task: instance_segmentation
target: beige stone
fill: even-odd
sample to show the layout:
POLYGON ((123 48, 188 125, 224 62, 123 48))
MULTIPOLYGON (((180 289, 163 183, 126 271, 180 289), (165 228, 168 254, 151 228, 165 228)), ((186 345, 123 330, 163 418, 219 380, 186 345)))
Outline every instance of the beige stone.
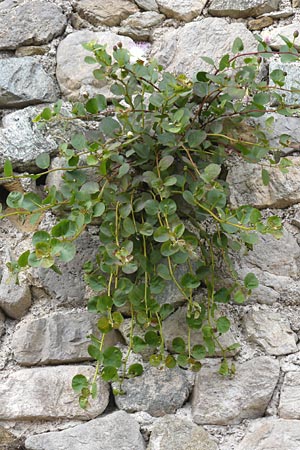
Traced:
POLYGON ((253 31, 260 30, 273 24, 274 22, 274 20, 270 17, 266 16, 258 19, 253 19, 248 21, 248 28, 253 31))
POLYGON ((81 17, 96 26, 103 25, 111 26, 115 26, 119 25, 121 21, 125 19, 130 15, 135 13, 139 11, 137 6, 133 2, 126 0, 81 0, 76 4, 76 9, 81 17))

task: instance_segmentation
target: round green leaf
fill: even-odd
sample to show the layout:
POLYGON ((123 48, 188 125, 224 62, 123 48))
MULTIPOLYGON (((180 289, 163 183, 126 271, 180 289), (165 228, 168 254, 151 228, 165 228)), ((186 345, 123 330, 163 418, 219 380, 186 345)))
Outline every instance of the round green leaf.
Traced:
POLYGON ((175 337, 172 342, 172 346, 173 350, 177 353, 181 353, 185 351, 186 345, 184 341, 181 337, 175 337))
POLYGON ((222 334, 228 332, 230 328, 230 322, 228 318, 224 316, 225 317, 222 317, 218 318, 216 324, 218 332, 222 334))
POLYGON ((38 155, 35 161, 36 165, 40 168, 43 169, 47 169, 50 165, 51 160, 50 159, 50 155, 47 153, 40 153, 42 154, 38 155))
POLYGON ((89 383, 87 379, 84 375, 79 375, 81 374, 74 376, 72 380, 72 389, 76 392, 81 392, 82 390, 83 389, 88 387, 89 383))

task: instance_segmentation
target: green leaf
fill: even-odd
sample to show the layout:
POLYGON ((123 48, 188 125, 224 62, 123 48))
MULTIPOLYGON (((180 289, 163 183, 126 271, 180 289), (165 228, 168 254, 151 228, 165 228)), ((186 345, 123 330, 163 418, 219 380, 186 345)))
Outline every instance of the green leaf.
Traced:
POLYGON ((217 164, 213 163, 212 163, 205 167, 204 172, 201 176, 201 177, 205 182, 210 183, 216 179, 219 175, 221 171, 221 166, 217 164))
POLYGON ((200 282, 198 277, 195 275, 191 273, 187 273, 183 275, 181 279, 181 285, 185 288, 190 289, 194 289, 200 286, 200 282))
POLYGON ((11 177, 13 174, 13 168, 11 163, 10 160, 6 159, 4 165, 4 173, 5 177, 11 177))
POLYGON ((122 352, 116 347, 109 347, 104 350, 103 355, 103 365, 106 366, 112 366, 118 368, 121 366, 122 362, 122 352))
POLYGON ((187 137, 187 141, 190 147, 193 148, 198 148, 206 138, 207 137, 207 133, 205 131, 201 130, 192 130, 188 132, 187 137))
POLYGON ((248 273, 244 279, 244 284, 247 289, 251 290, 256 288, 259 286, 259 282, 255 275, 252 273, 248 273))
POLYGON ((170 304, 166 303, 162 305, 159 312, 161 319, 164 320, 170 315, 174 312, 174 306, 170 304))
POLYGON ((167 368, 171 369, 176 367, 176 360, 172 355, 168 355, 165 360, 165 364, 167 368))
POLYGON ((170 199, 165 199, 161 201, 159 205, 159 209, 164 215, 168 216, 172 215, 176 212, 177 208, 177 206, 174 200, 170 199))
POLYGON ((270 181, 270 175, 268 170, 264 169, 262 169, 262 179, 264 186, 265 186, 269 185, 270 181))
POLYGON ((72 135, 71 142, 72 145, 76 150, 81 151, 85 149, 87 145, 87 142, 84 136, 84 135, 78 133, 73 136, 72 135))
POLYGON ((280 86, 278 87, 283 87, 285 83, 285 76, 286 76, 284 71, 280 69, 275 69, 270 73, 270 77, 274 84, 280 86))
POLYGON ((86 110, 90 113, 92 114, 96 114, 101 111, 105 110, 107 108, 107 104, 106 99, 103 95, 99 94, 93 98, 89 99, 85 105, 86 110))
POLYGON ((136 353, 139 353, 144 350, 147 346, 146 342, 141 338, 138 336, 133 336, 132 343, 133 347, 133 351, 136 353))
POLYGON ((24 196, 21 192, 10 192, 6 200, 6 203, 8 207, 13 208, 18 208, 22 207, 24 196))
POLYGON ((235 55, 236 54, 244 50, 244 45, 242 40, 240 39, 242 38, 237 37, 234 41, 232 47, 232 51, 235 55))
POLYGON ((112 381, 116 381, 118 378, 117 368, 113 366, 107 366, 103 368, 101 372, 101 377, 104 381, 108 382, 112 381))
POLYGON ((207 353, 206 350, 206 348, 202 345, 195 345, 192 347, 191 354, 195 359, 200 360, 205 358, 207 353))
POLYGON ((97 203, 94 207, 93 212, 93 217, 98 217, 102 216, 105 211, 105 204, 101 202, 97 203))
POLYGON ((121 128, 120 123, 111 117, 104 117, 101 122, 100 127, 104 134, 108 137, 115 137, 115 135, 121 131, 121 128))
POLYGON ((165 100, 163 95, 161 93, 155 92, 149 98, 149 103, 158 108, 162 106, 165 100))
POLYGON ((80 192, 83 192, 87 194, 94 194, 98 192, 99 192, 99 185, 97 182, 93 181, 89 181, 85 183, 84 183, 80 189, 80 192))
MULTIPOLYGON (((209 57, 203 56, 201 56, 201 59, 208 64, 214 66, 215 64, 213 59, 209 57)), ((197 75, 197 80, 198 78, 198 73, 197 75)), ((200 79, 199 81, 201 81, 200 79)))
POLYGON ((246 299, 245 300, 245 296, 242 291, 238 290, 238 291, 234 293, 234 301, 239 304, 243 304, 244 303, 246 299))
POLYGON ((230 322, 226 316, 218 318, 216 324, 218 332, 222 334, 228 332, 230 328, 230 322))
POLYGON ((69 262, 75 257, 76 251, 76 247, 74 243, 73 242, 63 241, 58 241, 53 245, 52 250, 52 255, 57 257, 63 262, 69 262))
POLYGON ((102 332, 100 333, 106 334, 113 329, 110 322, 107 317, 102 317, 98 320, 97 325, 98 329, 102 332))
POLYGON ((93 345, 89 345, 88 348, 88 352, 91 357, 96 360, 101 361, 102 361, 102 354, 100 350, 96 347, 93 345))
POLYGON ((81 374, 74 376, 72 380, 72 389, 76 392, 81 392, 82 390, 83 389, 88 387, 89 385, 87 378, 83 375, 79 375, 81 374))
POLYGON ((161 339, 157 332, 151 330, 146 332, 144 337, 145 341, 149 346, 158 347, 161 343, 161 339))
POLYGON ((172 346, 173 350, 177 353, 181 353, 185 351, 186 347, 186 345, 184 341, 181 337, 175 337, 172 342, 172 346))
POLYGON ((50 159, 50 155, 47 153, 40 153, 42 154, 38 155, 35 161, 36 165, 40 168, 43 169, 47 169, 50 165, 51 161, 50 159))
POLYGON ((131 377, 141 376, 143 373, 143 366, 141 364, 137 363, 130 365, 128 369, 128 375, 131 377))
POLYGON ((174 157, 171 155, 166 155, 168 156, 163 157, 159 162, 158 166, 161 171, 164 171, 168 169, 174 162, 174 157))
POLYGON ((158 242, 165 242, 169 240, 170 238, 169 230, 165 227, 161 226, 162 227, 157 228, 154 233, 153 236, 155 241, 158 242))
POLYGON ((19 256, 18 261, 18 265, 21 267, 26 267, 28 264, 28 258, 30 254, 30 250, 28 250, 26 251, 19 256))

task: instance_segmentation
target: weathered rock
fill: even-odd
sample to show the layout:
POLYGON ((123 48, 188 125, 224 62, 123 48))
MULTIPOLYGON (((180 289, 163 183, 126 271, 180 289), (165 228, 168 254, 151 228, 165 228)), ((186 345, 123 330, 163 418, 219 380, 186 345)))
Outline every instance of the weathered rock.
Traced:
POLYGON ((259 420, 251 424, 245 437, 238 446, 236 450, 269 450, 273 449, 288 450, 299 450, 300 434, 299 420, 280 420, 272 418, 259 420))
POLYGON ((59 7, 52 3, 42 0, 22 2, 22 0, 5 0, 0 5, 0 20, 1 24, 0 35, 0 50, 15 49, 23 45, 38 45, 46 43, 52 40, 53 38, 62 34, 66 26, 66 18, 59 7))
POLYGON ((182 406, 189 396, 192 386, 184 370, 177 368, 171 370, 166 368, 160 370, 153 367, 146 367, 143 375, 135 378, 125 380, 123 386, 126 395, 120 395, 115 397, 115 401, 119 409, 129 412, 143 411, 147 412, 153 416, 157 417, 173 413, 182 406))
MULTIPOLYGON (((163 322, 163 331, 165 338, 165 344, 168 350, 172 353, 172 343, 173 339, 180 336, 184 339, 187 344, 188 338, 188 327, 186 321, 186 317, 187 309, 184 305, 184 307, 179 308, 172 314, 163 322)), ((231 331, 228 332, 220 336, 219 340, 223 347, 226 348, 235 343, 236 341, 231 331)), ((190 337, 192 346, 199 344, 204 346, 204 343, 201 332, 198 330, 191 330, 190 337)), ((215 356, 221 356, 222 354, 221 350, 217 346, 215 356)), ((239 350, 235 350, 228 355, 235 355, 239 350)))
POLYGON ((254 311, 253 309, 244 316, 243 321, 246 334, 248 340, 256 343, 264 349, 268 354, 277 356, 297 352, 297 347, 296 343, 297 339, 296 334, 291 330, 289 322, 280 314, 272 311, 260 310, 254 311))
POLYGON ((120 34, 128 36, 135 40, 145 41, 149 40, 151 36, 152 28, 161 24, 165 17, 164 15, 157 13, 153 11, 149 11, 145 12, 141 12, 134 14, 130 16, 122 22, 119 31, 120 34))
POLYGON ((158 6, 156 0, 135 0, 135 2, 142 10, 149 11, 154 11, 159 12, 158 6))
POLYGON ((248 24, 248 28, 253 31, 258 30, 260 30, 273 24, 274 20, 270 17, 267 16, 263 17, 256 19, 249 20, 248 24))
POLYGON ((166 415, 166 416, 156 422, 153 427, 149 443, 147 450, 217 450, 217 445, 211 438, 209 434, 205 431, 203 427, 195 425, 193 422, 175 417, 166 415))
POLYGON ((289 167, 287 173, 283 173, 276 167, 270 167, 268 170, 270 177, 270 183, 266 186, 263 184, 260 166, 242 161, 239 162, 229 169, 227 178, 230 188, 230 202, 233 207, 237 207, 243 204, 249 204, 258 208, 284 208, 300 202, 300 180, 298 166, 300 159, 299 157, 289 157, 294 166, 289 167))
POLYGON ((274 113, 268 113, 260 118, 256 118, 254 123, 259 125, 265 133, 271 147, 271 149, 279 151, 284 155, 286 152, 291 150, 291 147, 285 147, 280 144, 280 136, 285 133, 291 137, 291 142, 293 145, 300 144, 300 129, 298 126, 298 117, 286 117, 280 114, 274 113), (269 119, 273 118, 273 124, 266 125, 266 120, 271 120, 269 119))
POLYGON ((277 50, 283 45, 285 45, 283 39, 279 36, 286 36, 291 42, 295 41, 295 46, 300 49, 300 36, 294 40, 294 32, 299 30, 299 26, 295 23, 290 23, 292 24, 277 27, 272 30, 266 30, 262 31, 261 35, 263 39, 267 42, 270 47, 277 50))
POLYGON ((4 331, 4 327, 5 317, 3 313, 2 313, 0 309, 0 338, 3 335, 4 331))
POLYGON ((199 15, 200 15, 208 0, 156 0, 160 10, 160 12, 164 14, 168 17, 173 18, 187 22, 189 22, 199 15))
POLYGON ((24 171, 36 171, 37 169, 35 162, 36 157, 43 152, 47 152, 53 155, 57 150, 57 145, 50 135, 45 136, 41 130, 39 130, 37 124, 32 123, 32 119, 40 112, 40 107, 27 107, 27 108, 5 115, 2 121, 2 126, 0 129, 0 170, 2 170, 6 159, 10 160, 15 170, 24 171))
POLYGON ((237 364, 236 375, 231 379, 221 377, 217 372, 216 367, 203 367, 197 376, 192 398, 192 411, 194 423, 202 424, 226 425, 239 423, 246 418, 257 418, 263 416, 266 408, 271 398, 279 377, 279 364, 274 358, 264 357, 258 357, 241 364, 237 364))
POLYGON ((292 0, 292 6, 295 7, 300 7, 300 0, 292 0))
MULTIPOLYGON (((19 364, 27 366, 39 364, 51 364, 77 362, 89 360, 91 359, 87 351, 89 341, 88 336, 94 332, 96 327, 97 316, 84 311, 79 312, 55 313, 45 317, 22 322, 14 334, 12 342, 12 348, 16 360, 19 364)), ((118 333, 114 330, 105 336, 105 346, 115 345, 118 341, 118 333)))
POLYGON ((15 436, 4 428, 5 427, 0 426, 0 450, 20 450, 22 449, 21 445, 22 445, 20 440, 15 436))
POLYGON ((129 49, 135 48, 134 41, 128 37, 118 35, 109 31, 105 32, 94 32, 86 30, 82 30, 69 34, 59 45, 57 51, 57 72, 56 70, 57 79, 63 95, 72 100, 76 100, 86 94, 92 96, 100 92, 108 94, 109 91, 106 80, 98 81, 93 77, 93 71, 96 67, 85 63, 84 58, 92 54, 83 48, 81 44, 96 40, 100 44, 107 44, 107 50, 112 53, 112 47, 121 41, 123 46, 129 49))
POLYGON ((0 394, 1 398, 0 411, 0 420, 41 420, 45 419, 50 420, 62 418, 63 419, 74 419, 87 420, 95 417, 102 413, 108 405, 109 397, 109 389, 108 384, 99 379, 98 385, 98 394, 96 399, 90 401, 90 407, 86 410, 82 410, 78 403, 78 394, 74 393, 71 386, 72 377, 80 373, 89 378, 93 376, 95 368, 91 366, 75 366, 67 365, 63 366, 27 369, 19 370, 13 373, 8 373, 2 372, 0 376, 0 394))
MULTIPOLYGON (((299 73, 300 67, 300 62, 282 63, 277 60, 271 60, 269 67, 269 73, 271 74, 273 70, 281 70, 286 73, 285 79, 285 83, 284 88, 288 90, 294 89, 299 91, 299 92, 287 92, 289 91, 284 92, 284 102, 287 104, 300 105, 300 92, 299 83, 297 81, 299 73)), ((269 82, 270 86, 274 86, 275 85, 271 78, 269 82)), ((281 95, 282 95, 282 91, 274 89, 274 91, 281 95)), ((294 137, 292 134, 292 138, 294 137)))
POLYGON ((95 26, 104 25, 111 26, 115 26, 119 25, 121 21, 125 19, 132 14, 138 12, 138 8, 135 4, 128 0, 111 0, 108 2, 105 0, 80 0, 77 4, 75 8, 79 15, 84 19, 88 21, 95 26))
POLYGON ((300 419, 300 371, 294 372, 294 371, 285 373, 284 381, 281 390, 280 400, 278 412, 280 417, 284 419, 300 419))
POLYGON ((9 272, 5 267, 3 274, 0 285, 0 308, 10 317, 14 319, 20 319, 27 311, 31 305, 31 293, 30 289, 28 285, 25 281, 20 283, 21 284, 16 284, 13 276, 9 272))
POLYGON ((256 17, 262 14, 274 11, 278 9, 281 0, 213 0, 208 10, 211 15, 215 16, 224 17, 228 16, 233 18, 237 18, 256 17))
POLYGON ((49 51, 49 47, 46 45, 43 45, 39 46, 24 46, 19 48, 15 51, 15 55, 19 57, 31 56, 38 55, 43 55, 49 51))
POLYGON ((43 286, 53 297, 62 302, 77 302, 82 304, 85 294, 86 285, 83 279, 82 266, 87 260, 93 260, 97 252, 99 241, 97 237, 85 232, 76 242, 77 251, 74 258, 71 262, 64 264, 58 264, 61 270, 62 275, 46 269, 38 269, 38 276, 43 286))
POLYGON ((58 95, 56 87, 54 82, 48 74, 44 71, 42 67, 34 58, 27 57, 21 58, 6 58, 0 59, 0 70, 1 74, 0 83, 0 107, 4 108, 21 107, 33 104, 56 101, 58 95))
POLYGON ((294 10, 292 7, 288 6, 286 8, 264 14, 262 17, 266 17, 267 16, 271 18, 276 20, 286 18, 291 16, 295 14, 294 10))
POLYGON ((198 22, 189 23, 179 29, 167 31, 164 35, 156 39, 153 46, 152 55, 164 66, 171 72, 179 73, 183 73, 190 77, 194 76, 199 70, 211 70, 211 66, 204 62, 201 58, 203 56, 213 57, 217 63, 224 54, 231 52, 232 44, 236 37, 243 37, 245 51, 255 50, 257 46, 255 39, 251 32, 241 23, 235 23, 229 24, 225 19, 217 18, 206 18, 198 22), (218 41, 218 46, 215 45, 218 41))
POLYGON ((88 422, 69 429, 58 432, 51 432, 29 437, 25 443, 27 450, 96 450, 145 450, 145 443, 139 430, 139 425, 133 417, 123 411, 117 411, 102 418, 98 418, 88 422))

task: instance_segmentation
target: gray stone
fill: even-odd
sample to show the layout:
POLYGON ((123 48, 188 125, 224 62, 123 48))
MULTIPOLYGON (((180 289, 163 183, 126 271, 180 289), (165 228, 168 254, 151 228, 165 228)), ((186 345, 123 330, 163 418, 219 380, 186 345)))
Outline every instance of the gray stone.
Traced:
POLYGON ((15 436, 4 428, 5 427, 0 426, 0 450, 20 450, 22 449, 21 445, 22 445, 21 441, 15 436))
POLYGON ((118 408, 129 412, 144 411, 155 417, 173 413, 183 405, 187 399, 191 391, 191 384, 186 375, 184 370, 177 368, 171 370, 166 368, 160 370, 151 366, 145 368, 143 375, 135 378, 124 380, 123 387, 126 395, 119 395, 115 397, 115 401, 118 408))
POLYGON ((45 45, 41 46, 25 46, 18 48, 15 52, 15 56, 22 57, 38 55, 43 55, 49 51, 49 46, 45 45))
POLYGON ((147 450, 217 450, 217 445, 211 438, 209 434, 205 431, 203 427, 195 425, 194 423, 188 420, 167 415, 154 423, 149 443, 147 450))
POLYGON ((290 151, 291 147, 284 147, 279 143, 281 134, 286 134, 290 135, 291 139, 291 144, 300 146, 300 129, 298 126, 298 117, 286 117, 280 114, 274 113, 266 113, 263 117, 255 119, 254 124, 260 126, 265 134, 269 142, 272 151, 278 151, 284 156, 286 152, 290 151), (266 126, 266 121, 271 119, 272 117, 273 123, 266 126))
POLYGON ((97 450, 145 450, 145 443, 139 430, 139 425, 133 417, 122 411, 117 411, 102 418, 98 418, 88 422, 66 430, 41 434, 27 438, 25 445, 27 450, 97 450))
POLYGON ((285 450, 299 450, 300 432, 299 421, 295 420, 282 420, 274 418, 267 419, 262 419, 250 424, 249 430, 244 438, 238 446, 236 450, 278 450, 276 449, 285 450))
POLYGON ((94 259, 96 254, 99 243, 98 237, 86 232, 79 237, 76 241, 77 252, 74 258, 71 262, 65 264, 59 263, 58 265, 62 273, 61 275, 46 269, 38 269, 38 276, 43 286, 50 294, 52 296, 63 303, 68 302, 77 302, 82 304, 82 302, 85 296, 86 285, 83 278, 82 266, 86 261, 94 259))
POLYGON ((23 45, 38 45, 46 43, 52 40, 53 38, 62 34, 66 26, 66 18, 59 7, 54 4, 47 1, 32 1, 22 2, 22 0, 5 0, 0 5, 0 21, 1 25, 0 34, 0 50, 15 49, 23 45))
POLYGON ((34 58, 27 57, 21 58, 6 58, 0 59, 0 70, 1 74, 0 83, 0 107, 4 108, 21 107, 33 104, 56 101, 58 95, 56 87, 54 82, 49 75, 48 76, 42 67, 34 58))
POLYGON ((107 50, 112 53, 112 47, 121 41, 123 46, 129 49, 136 48, 134 41, 128 37, 115 34, 110 31, 104 32, 94 32, 86 30, 82 30, 69 34, 59 45, 57 51, 57 69, 56 74, 59 85, 64 96, 71 100, 76 100, 81 98, 85 95, 93 96, 98 93, 110 94, 106 80, 100 81, 95 80, 93 73, 95 66, 84 63, 84 58, 92 54, 83 48, 81 44, 96 40, 100 44, 107 44, 107 50))
POLYGON ((6 159, 10 160, 15 170, 20 171, 36 171, 37 169, 35 162, 36 157, 43 152, 47 152, 53 154, 57 151, 57 145, 53 138, 49 135, 45 135, 32 120, 42 109, 38 107, 27 107, 27 108, 5 115, 2 120, 2 126, 0 129, 0 170, 2 170, 6 159))
POLYGON ((4 331, 5 316, 4 315, 1 311, 0 309, 0 338, 3 335, 4 331))
POLYGON ((295 7, 300 7, 300 0, 292 0, 292 6, 295 7))
POLYGON ((229 170, 227 178, 230 188, 230 203, 234 208, 244 204, 249 204, 261 209, 266 208, 284 208, 300 202, 300 179, 298 167, 300 161, 300 157, 288 157, 293 164, 289 169, 287 173, 282 173, 277 167, 271 166, 268 170, 270 177, 270 182, 267 186, 263 184, 260 166, 243 161, 236 162, 229 170))
POLYGON ((27 311, 31 305, 31 292, 29 287, 25 281, 20 283, 16 285, 14 276, 9 273, 8 269, 5 268, 3 274, 0 285, 0 308, 10 317, 14 319, 20 319, 27 311))
POLYGON ((159 12, 158 6, 156 0, 135 0, 135 2, 142 10, 149 11, 154 11, 159 12))
POLYGON ((244 418, 252 419, 260 417, 264 415, 266 408, 271 398, 279 377, 279 362, 269 357, 262 356, 237 365, 234 378, 225 378, 217 373, 216 367, 203 367, 197 376, 192 398, 192 411, 194 423, 202 424, 225 425, 240 423, 244 418))
MULTIPOLYGON (((184 307, 179 308, 172 314, 168 318, 164 320, 163 325, 163 332, 165 336, 165 344, 168 350, 172 353, 172 343, 173 339, 180 336, 184 339, 187 344, 188 337, 188 327, 186 321, 186 317, 187 309, 184 305, 184 307)), ((228 332, 220 336, 219 340, 222 346, 226 348, 235 343, 236 341, 231 331, 228 332)), ((204 343, 201 332, 200 330, 191 330, 190 336, 191 342, 191 346, 198 345, 196 344, 204 345, 204 343)), ((222 351, 216 345, 216 352, 214 356, 222 356, 222 351)), ((238 349, 234 351, 227 353, 232 356, 238 353, 238 349)))
MULTIPOLYGON (((286 94, 283 96, 285 104, 300 105, 300 87, 299 80, 300 82, 299 76, 300 62, 282 63, 278 60, 271 60, 269 67, 269 73, 271 74, 273 70, 281 70, 286 73, 285 79, 285 83, 284 88, 288 90, 298 90, 299 92, 283 92, 279 90, 274 89, 274 91, 281 95, 286 94)), ((271 78, 270 78, 269 82, 270 86, 275 86, 275 85, 271 78)), ((291 138, 294 138, 293 134, 291 138)))
MULTIPOLYGON (((77 362, 89 360, 91 359, 86 349, 91 341, 87 338, 90 334, 95 333, 96 328, 97 316, 84 311, 79 312, 55 313, 45 317, 22 322, 15 332, 12 341, 12 348, 16 361, 20 364, 26 366, 45 364, 51 364, 77 362)), ((105 347, 115 345, 118 341, 118 336, 117 331, 113 330, 106 335, 104 343, 105 347)))
POLYGON ((208 0, 156 0, 159 7, 160 11, 168 17, 173 18, 187 22, 189 22, 199 15, 200 15, 208 0))
POLYGON ((278 9, 281 0, 213 0, 208 9, 209 13, 214 16, 224 17, 227 16, 234 18, 256 17, 262 14, 274 11, 278 9))
POLYGON ((271 311, 262 310, 251 311, 246 314, 243 319, 244 327, 246 332, 246 336, 248 340, 256 343, 264 349, 268 354, 277 356, 297 352, 297 347, 296 343, 297 339, 297 335, 291 330, 289 322, 281 314, 271 311))
POLYGON ((82 18, 88 21, 95 26, 104 25, 111 26, 115 26, 119 25, 121 21, 125 19, 130 15, 138 12, 138 8, 135 4, 128 0, 110 0, 109 2, 105 0, 80 0, 76 5, 75 9, 82 18))
POLYGON ((153 11, 149 11, 145 12, 141 12, 134 14, 130 16, 122 22, 119 31, 120 34, 128 36, 135 40, 146 41, 150 39, 152 31, 152 28, 161 24, 165 17, 164 15, 157 13, 153 11))
POLYGON ((78 395, 72 390, 71 383, 73 376, 81 374, 91 379, 94 374, 95 368, 91 366, 78 366, 66 365, 62 366, 27 369, 24 369, 11 373, 2 372, 0 376, 0 395, 1 399, 0 410, 0 420, 38 420, 69 419, 88 420, 99 415, 106 409, 109 399, 109 385, 100 379, 98 383, 98 394, 96 399, 90 401, 90 406, 86 411, 80 408, 78 400, 78 395))
MULTIPOLYGON (((262 31, 261 35, 263 39, 267 42, 270 47, 277 50, 283 45, 285 45, 283 39, 279 36, 284 36, 293 42, 295 37, 293 35, 295 31, 299 31, 299 27, 297 23, 290 23, 292 24, 277 27, 271 30, 266 30, 262 31)), ((295 45, 299 50, 300 46, 300 34, 295 40, 295 45)))
POLYGON ((198 22, 188 23, 178 29, 169 31, 155 39, 151 55, 155 57, 158 61, 170 71, 177 73, 183 73, 192 78, 200 70, 212 71, 212 66, 204 62, 201 58, 203 56, 213 57, 217 64, 223 55, 231 52, 232 44, 236 37, 243 37, 245 51, 252 51, 257 49, 257 43, 251 32, 241 23, 234 23, 228 24, 227 19, 215 18, 206 18, 198 22))
POLYGON ((284 381, 281 390, 279 407, 278 412, 280 417, 284 419, 300 419, 300 371, 296 372, 292 371, 285 374, 284 381))

